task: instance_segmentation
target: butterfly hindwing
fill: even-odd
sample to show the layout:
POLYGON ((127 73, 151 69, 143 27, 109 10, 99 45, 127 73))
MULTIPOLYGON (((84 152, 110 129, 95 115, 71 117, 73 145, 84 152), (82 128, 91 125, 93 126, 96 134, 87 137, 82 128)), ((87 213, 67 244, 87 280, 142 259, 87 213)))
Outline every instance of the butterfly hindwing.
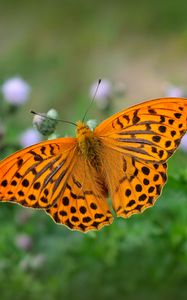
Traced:
POLYGON ((147 208, 153 206, 158 197, 160 196, 162 189, 166 182, 167 177, 166 173, 167 169, 167 163, 161 164, 151 163, 147 163, 134 160, 133 164, 136 176, 129 175, 127 171, 127 176, 124 180, 122 178, 118 187, 115 194, 114 193, 113 200, 114 208, 118 216, 128 217, 135 213, 143 212, 147 208))
MULTIPOLYGON (((139 213, 143 211, 147 208, 152 206, 155 202, 161 193, 162 189, 166 182, 167 178, 167 163, 157 163, 141 161, 141 160, 127 156, 114 150, 111 150, 107 157, 105 153, 105 158, 104 167, 106 171, 106 181, 108 184, 110 193, 112 200, 114 211, 116 212, 117 216, 128 217, 135 213, 139 213), (118 172, 113 172, 114 168, 118 170, 118 172)), ((103 152, 107 152, 106 148, 103 152)))
POLYGON ((62 193, 67 179, 72 168, 75 155, 74 155, 76 144, 76 140, 72 138, 62 138, 57 140, 42 142, 38 144, 19 151, 2 161, 0 165, 0 201, 9 201, 18 203, 24 206, 42 208, 50 207, 62 193))
POLYGON ((89 230, 95 229, 99 229, 105 225, 112 223, 113 218, 106 200, 107 195, 101 178, 94 168, 82 158, 77 154, 77 159, 73 169, 66 183, 66 186, 63 193, 59 199, 54 206, 47 210, 47 212, 57 223, 66 225, 71 229, 73 229, 85 232, 89 230))

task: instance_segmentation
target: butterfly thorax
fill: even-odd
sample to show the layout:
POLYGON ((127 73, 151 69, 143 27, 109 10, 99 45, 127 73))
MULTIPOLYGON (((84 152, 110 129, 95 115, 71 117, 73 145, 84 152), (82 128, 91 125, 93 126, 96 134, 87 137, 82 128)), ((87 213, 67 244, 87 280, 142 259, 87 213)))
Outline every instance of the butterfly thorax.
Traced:
POLYGON ((100 143, 98 139, 94 136, 94 132, 84 123, 80 121, 79 121, 75 124, 77 125, 76 132, 76 136, 78 141, 78 145, 80 154, 84 156, 85 159, 89 160, 93 165, 94 162, 97 166, 99 163, 99 159, 98 155, 100 146, 100 143))

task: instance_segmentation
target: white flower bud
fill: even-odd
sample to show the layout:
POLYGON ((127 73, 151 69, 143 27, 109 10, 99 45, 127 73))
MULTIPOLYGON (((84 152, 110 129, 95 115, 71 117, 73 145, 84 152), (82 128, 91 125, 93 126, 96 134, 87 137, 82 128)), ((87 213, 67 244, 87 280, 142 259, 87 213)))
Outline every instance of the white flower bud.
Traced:
POLYGON ((95 119, 91 119, 87 121, 87 124, 89 128, 93 131, 97 125, 97 121, 95 119))
POLYGON ((58 122, 56 119, 58 116, 58 114, 56 110, 52 109, 48 111, 47 114, 43 114, 45 113, 38 115, 36 114, 33 119, 33 126, 42 134, 46 136, 48 136, 54 133, 55 130, 58 122), (46 118, 47 117, 49 118, 46 118))

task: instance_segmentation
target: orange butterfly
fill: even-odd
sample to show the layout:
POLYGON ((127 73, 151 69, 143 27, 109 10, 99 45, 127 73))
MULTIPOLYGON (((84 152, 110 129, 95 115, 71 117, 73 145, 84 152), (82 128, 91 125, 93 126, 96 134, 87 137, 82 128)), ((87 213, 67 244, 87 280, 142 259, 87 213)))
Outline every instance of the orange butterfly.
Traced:
POLYGON ((76 123, 76 138, 60 138, 42 142, 19 151, 0 162, 0 200, 16 202, 24 206, 43 209, 57 222, 65 225, 74 230, 85 231, 100 228, 111 223, 113 219, 109 206, 106 199, 109 194, 112 199, 113 208, 117 215, 125 218, 140 212, 153 205, 160 194, 167 178, 167 166, 166 162, 179 145, 181 138, 186 133, 187 99, 177 98, 162 98, 139 104, 115 114, 103 122, 92 131, 87 125, 80 121, 76 123))

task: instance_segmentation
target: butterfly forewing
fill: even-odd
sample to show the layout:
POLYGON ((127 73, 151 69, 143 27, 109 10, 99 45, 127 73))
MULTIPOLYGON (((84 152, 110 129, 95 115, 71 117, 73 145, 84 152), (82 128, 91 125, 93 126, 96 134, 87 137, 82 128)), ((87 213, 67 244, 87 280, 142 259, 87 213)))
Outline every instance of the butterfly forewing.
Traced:
POLYGON ((24 206, 42 208, 50 207, 58 198, 61 194, 64 188, 64 185, 71 171, 75 159, 76 139, 64 138, 51 141, 43 142, 37 145, 32 146, 17 152, 8 158, 3 160, 0 165, 0 201, 9 201, 16 202, 24 206))
POLYGON ((165 162, 173 153, 178 146, 182 137, 186 131, 186 117, 187 113, 186 100, 170 98, 168 99, 160 99, 147 102, 144 103, 123 111, 113 116, 99 125, 95 130, 95 134, 101 138, 104 145, 129 156, 136 157, 143 160, 165 162))

